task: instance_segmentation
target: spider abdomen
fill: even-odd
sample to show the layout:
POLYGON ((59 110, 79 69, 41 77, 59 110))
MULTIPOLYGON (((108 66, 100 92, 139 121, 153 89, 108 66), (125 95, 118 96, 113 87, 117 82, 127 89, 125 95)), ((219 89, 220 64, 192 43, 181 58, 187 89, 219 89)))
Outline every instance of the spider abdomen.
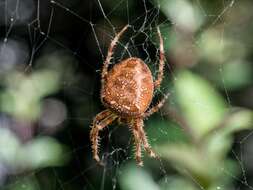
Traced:
POLYGON ((103 101, 107 107, 125 116, 134 116, 138 117, 139 116, 146 111, 150 104, 152 100, 154 88, 153 80, 151 72, 147 65, 139 58, 129 58, 115 65, 108 73, 104 87, 102 90, 102 97, 103 101))

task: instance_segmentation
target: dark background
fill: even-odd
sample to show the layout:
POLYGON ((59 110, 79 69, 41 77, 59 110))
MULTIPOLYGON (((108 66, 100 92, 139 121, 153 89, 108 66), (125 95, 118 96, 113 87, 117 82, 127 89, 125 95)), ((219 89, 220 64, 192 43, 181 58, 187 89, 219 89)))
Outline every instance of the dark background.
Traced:
MULTIPOLYGON (((164 108, 145 122, 145 127, 152 146, 158 147, 169 147, 176 142, 196 145, 190 140, 190 134, 185 130, 180 118, 186 108, 180 109, 182 99, 177 101, 177 77, 184 82, 177 74, 181 71, 188 70, 209 82, 213 89, 219 93, 226 105, 226 110, 237 113, 237 109, 251 113, 253 105, 252 96, 252 33, 253 3, 249 1, 227 1, 223 0, 207 1, 149 1, 145 0, 133 1, 89 0, 55 1, 22 0, 22 1, 8 0, 0 2, 0 78, 1 109, 0 118, 3 142, 0 143, 0 189, 144 189, 252 189, 252 151, 251 122, 240 124, 237 131, 229 136, 233 139, 218 163, 227 163, 222 166, 217 165, 216 170, 223 171, 210 178, 209 174, 196 172, 195 167, 181 165, 161 151, 161 162, 144 157, 145 168, 141 169, 135 165, 131 135, 127 127, 116 123, 101 132, 101 155, 106 163, 105 167, 98 166, 92 158, 89 136, 90 127, 93 117, 105 108, 100 103, 100 72, 110 41, 121 28, 127 24, 131 25, 130 29, 125 33, 115 51, 112 63, 116 63, 129 56, 141 57, 150 67, 154 75, 158 72, 159 44, 156 33, 156 26, 160 27, 164 39, 166 59, 165 75, 162 87, 155 94, 153 105, 169 90, 172 94, 164 108), (178 115, 171 114, 171 107, 178 115), (195 14, 192 18, 191 11, 195 14)), ((212 93, 199 91, 199 99, 206 93, 208 98, 212 93)), ((185 157, 179 151, 172 154, 176 156, 185 157)), ((199 82, 192 86, 197 90, 199 82)), ((215 104, 212 99, 206 105, 215 104)), ((202 107, 197 103, 194 107, 202 107)), ((206 112, 207 119, 210 113, 206 112)), ((235 121, 242 120, 236 117, 235 121)))

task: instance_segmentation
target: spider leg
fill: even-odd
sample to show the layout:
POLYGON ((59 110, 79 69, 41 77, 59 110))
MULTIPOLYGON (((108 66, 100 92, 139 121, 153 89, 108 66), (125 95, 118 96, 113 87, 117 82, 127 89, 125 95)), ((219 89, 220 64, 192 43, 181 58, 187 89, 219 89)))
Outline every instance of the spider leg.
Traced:
POLYGON ((159 88, 160 85, 162 81, 164 72, 164 63, 165 65, 164 61, 165 59, 164 52, 164 48, 163 39, 161 35, 161 33, 159 27, 157 27, 157 32, 159 37, 160 43, 160 55, 159 66, 159 70, 157 78, 154 82, 154 86, 155 88, 159 88))
POLYGON ((93 157, 96 161, 100 163, 100 159, 98 155, 99 137, 99 131, 100 131, 115 120, 117 117, 118 116, 112 113, 108 110, 105 110, 96 116, 93 122, 93 124, 92 128, 90 132, 90 137, 92 144, 93 157), (101 120, 102 118, 102 121, 98 121, 101 120))
POLYGON ((170 94, 171 93, 167 93, 162 99, 163 100, 159 100, 161 101, 157 103, 159 104, 157 104, 153 107, 148 110, 148 111, 143 114, 143 118, 149 117, 151 115, 159 110, 164 104, 166 100, 170 94))
POLYGON ((153 150, 152 149, 149 143, 145 132, 143 128, 144 124, 143 125, 143 121, 142 119, 138 119, 137 123, 138 127, 138 131, 142 142, 145 150, 148 154, 150 157, 154 158, 158 157, 157 156, 153 150))
POLYGON ((138 130, 138 127, 137 122, 134 122, 131 126, 132 134, 133 132, 135 146, 136 148, 135 153, 135 157, 137 164, 137 165, 142 166, 143 166, 143 162, 141 158, 141 141, 140 134, 138 130))
POLYGON ((121 36, 129 26, 130 25, 126 25, 114 38, 111 43, 108 49, 107 57, 106 58, 103 64, 102 75, 101 84, 102 82, 102 89, 103 91, 104 82, 105 84, 105 79, 107 75, 108 71, 108 67, 113 54, 113 51, 116 44, 121 36))
POLYGON ((93 121, 93 127, 95 125, 101 120, 112 114, 112 112, 108 109, 107 109, 103 111, 96 115, 96 116, 93 121))

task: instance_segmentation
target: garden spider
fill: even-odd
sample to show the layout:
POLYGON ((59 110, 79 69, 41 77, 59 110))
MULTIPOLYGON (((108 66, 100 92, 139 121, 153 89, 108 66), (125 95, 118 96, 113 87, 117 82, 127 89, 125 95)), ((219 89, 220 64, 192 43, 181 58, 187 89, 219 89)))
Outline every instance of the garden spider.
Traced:
POLYGON ((163 79, 164 57, 164 53, 163 40, 159 29, 157 26, 157 31, 160 42, 160 56, 158 77, 153 81, 152 73, 146 64, 141 59, 134 57, 128 58, 113 66, 109 72, 108 67, 113 54, 115 46, 121 36, 130 25, 126 25, 114 38, 109 46, 108 53, 103 65, 101 84, 102 82, 101 91, 101 101, 107 109, 97 114, 93 121, 92 128, 90 132, 90 137, 92 144, 93 157, 97 162, 101 163, 98 153, 99 131, 100 131, 117 119, 122 122, 126 123, 130 128, 133 134, 136 148, 135 157, 138 165, 142 166, 143 164, 141 157, 141 147, 142 145, 150 157, 157 157, 148 142, 143 126, 143 120, 159 110, 164 103, 168 95, 167 95, 155 106, 149 109, 153 96, 154 89, 158 89, 163 79))

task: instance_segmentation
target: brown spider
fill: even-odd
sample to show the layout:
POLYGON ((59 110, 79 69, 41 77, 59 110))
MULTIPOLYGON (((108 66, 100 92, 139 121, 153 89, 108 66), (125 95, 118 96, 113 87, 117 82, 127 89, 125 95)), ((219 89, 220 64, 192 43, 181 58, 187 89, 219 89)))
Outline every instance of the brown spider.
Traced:
POLYGON ((141 146, 143 145, 145 150, 149 155, 151 157, 157 157, 148 142, 143 126, 143 120, 160 109, 164 103, 167 97, 167 95, 155 106, 147 110, 149 107, 153 97, 154 90, 160 86, 163 77, 164 59, 164 55, 163 40, 159 28, 157 30, 160 41, 160 52, 159 71, 157 79, 153 82, 152 73, 145 63, 140 58, 132 57, 126 59, 117 64, 108 72, 108 67, 113 54, 114 48, 120 37, 129 26, 128 24, 115 36, 110 45, 106 59, 103 65, 101 84, 102 82, 101 93, 101 100, 103 104, 107 109, 97 114, 93 121, 92 128, 90 132, 90 137, 92 144, 93 158, 101 164, 98 154, 98 144, 99 138, 98 133, 108 125, 117 119, 122 122, 128 124, 134 136, 134 141, 136 148, 135 156, 138 165, 143 165, 141 158, 141 146))

